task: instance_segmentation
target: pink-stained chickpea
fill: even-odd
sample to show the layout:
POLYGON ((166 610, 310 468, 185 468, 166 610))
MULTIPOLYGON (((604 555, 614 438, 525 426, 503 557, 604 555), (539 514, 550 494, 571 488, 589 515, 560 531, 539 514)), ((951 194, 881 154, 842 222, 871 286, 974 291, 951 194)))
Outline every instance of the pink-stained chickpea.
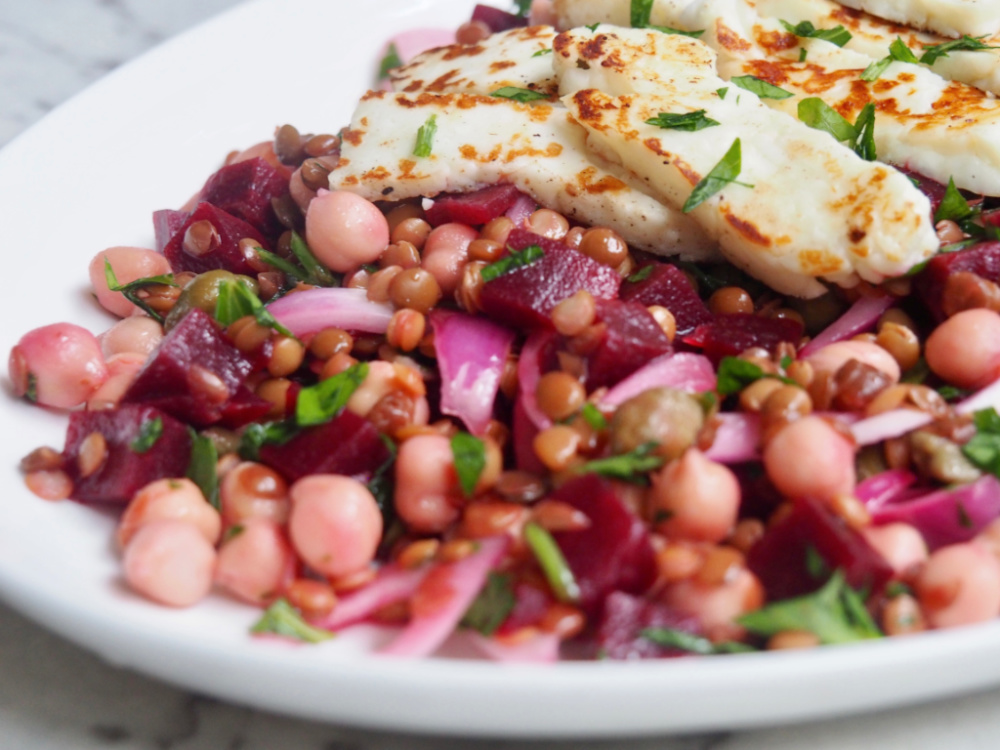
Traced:
POLYGON ((89 276, 93 290, 101 306, 119 317, 127 317, 138 309, 134 304, 127 300, 121 292, 114 292, 109 289, 105 271, 105 259, 109 261, 119 284, 124 285, 140 278, 150 277, 170 273, 171 269, 169 263, 163 254, 148 249, 124 246, 115 246, 97 253, 89 265, 89 276))
POLYGON ((196 528, 210 544, 215 545, 219 539, 222 525, 219 513, 206 499, 199 488, 189 478, 169 478, 154 481, 140 489, 133 497, 120 519, 117 531, 117 539, 120 546, 124 548, 142 527, 151 523, 168 520, 184 522, 196 528))
POLYGON ((253 518, 263 518, 282 525, 287 521, 290 511, 289 487, 283 477, 266 465, 253 462, 241 462, 226 473, 220 484, 220 498, 223 521, 227 527, 237 524, 241 524, 253 518))
POLYGON ((68 323, 57 323, 32 330, 23 336, 11 352, 9 359, 9 374, 17 396, 27 396, 42 405, 60 408, 71 408, 84 402, 107 379, 108 371, 98 340, 87 329, 68 323))
POLYGON ((104 356, 109 359, 114 355, 129 353, 148 355, 158 346, 164 335, 163 326, 152 318, 141 316, 131 316, 119 321, 103 334, 99 338, 104 356))
MULTIPOLYGON (((108 377, 87 399, 86 406, 87 411, 95 411, 113 408, 117 406, 146 363, 146 355, 134 353, 121 353, 109 357, 107 361, 108 377)), ((140 318, 130 318, 135 320, 140 318)))
POLYGON ((830 500, 840 494, 853 495, 855 487, 854 447, 848 440, 819 416, 807 416, 785 425, 770 439, 763 451, 763 462, 768 476, 780 492, 788 498, 807 497, 830 500))
POLYGON ((238 598, 254 604, 264 604, 276 597, 292 579, 294 568, 294 554, 279 525, 265 518, 249 518, 230 530, 218 551, 214 579, 216 584, 238 598))
POLYGON ((727 467, 708 458, 696 448, 690 448, 678 459, 653 476, 649 497, 653 522, 657 531, 672 539, 685 539, 695 541, 720 542, 731 534, 737 519, 741 495, 739 483, 735 475, 727 467))
POLYGON ((887 350, 876 344, 867 341, 847 340, 833 343, 823 347, 803 360, 811 365, 815 374, 824 373, 834 374, 852 358, 879 370, 889 378, 892 384, 897 383, 901 376, 899 364, 887 350))
POLYGON ((700 583, 696 577, 675 582, 665 588, 662 597, 664 602, 684 613, 698 617, 706 630, 712 635, 717 635, 723 638, 739 638, 743 630, 733 622, 735 618, 761 607, 764 602, 764 588, 755 575, 743 567, 736 567, 719 585, 707 585, 700 583))
POLYGON ((897 575, 901 576, 912 572, 929 558, 927 546, 918 530, 909 524, 901 523, 892 523, 882 526, 865 526, 858 531, 873 549, 883 557, 897 575))
POLYGON ((552 0, 532 0, 529 13, 529 21, 531 25, 548 25, 555 26, 558 19, 552 0))
POLYGON ((310 203, 306 216, 306 241, 313 253, 322 264, 337 272, 347 272, 367 263, 374 263, 389 244, 389 229, 384 215, 374 204, 355 194, 347 191, 330 191, 320 190, 310 203))
POLYGON ((468 249, 471 242, 479 237, 479 233, 474 229, 466 225, 454 223, 447 223, 434 228, 428 236, 422 250, 422 267, 433 275, 445 296, 452 296, 462 279, 463 266, 468 260, 468 249))
POLYGON ((292 506, 288 527, 293 547, 302 559, 316 571, 334 578, 354 573, 366 567, 373 559, 382 535, 383 525, 382 516, 374 497, 364 484, 352 478, 329 474, 318 474, 305 477, 292 484, 290 491, 292 506))
POLYGON ((399 449, 395 466, 396 484, 394 498, 394 504, 397 512, 404 522, 413 530, 420 533, 436 533, 444 530, 459 518, 459 510, 452 501, 457 492, 457 482, 454 467, 454 459, 449 438, 438 434, 430 434, 413 437, 403 442, 399 449))
POLYGON ((143 525, 124 549, 123 564, 126 582, 136 592, 156 602, 175 607, 193 606, 208 594, 212 586, 216 555, 215 548, 194 525, 183 521, 163 520, 143 525))
POLYGON ((396 371, 391 363, 379 360, 368 363, 368 372, 365 379, 352 395, 347 404, 346 408, 360 416, 366 416, 380 399, 396 388, 396 371))
POLYGON ((925 345, 925 357, 928 365, 933 372, 946 381, 961 388, 979 388, 996 379, 1000 372, 1000 315, 987 309, 970 309, 958 313, 939 325, 928 338, 925 345))
POLYGON ((974 542, 944 546, 931 554, 915 582, 915 592, 927 622, 933 628, 946 628, 988 621, 1000 615, 1000 563, 987 548, 974 542))

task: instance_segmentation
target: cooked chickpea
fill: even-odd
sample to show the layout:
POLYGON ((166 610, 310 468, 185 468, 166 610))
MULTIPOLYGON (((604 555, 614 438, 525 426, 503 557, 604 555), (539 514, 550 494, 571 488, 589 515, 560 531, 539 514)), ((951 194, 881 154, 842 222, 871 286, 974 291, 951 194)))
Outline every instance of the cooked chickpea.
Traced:
POLYGON ((944 546, 931 554, 915 582, 915 590, 923 612, 929 625, 934 628, 952 627, 983 622, 996 618, 1000 612, 1000 564, 988 549, 974 542, 944 546))
POLYGON ((819 416, 807 416, 783 426, 764 447, 763 461, 768 476, 782 494, 789 498, 814 497, 829 500, 839 494, 853 494, 855 486, 854 447, 850 442, 819 416))
POLYGON ((1000 314, 984 309, 973 309, 959 312, 938 326, 927 339, 925 346, 925 357, 928 365, 933 372, 946 381, 961 388, 979 388, 994 380, 1000 372, 1000 314))
POLYGON ((206 499, 196 484, 187 478, 158 480, 146 485, 133 497, 119 521, 116 540, 124 548, 142 526, 158 521, 171 520, 189 523, 198 530, 212 546, 218 541, 221 531, 221 519, 219 513, 206 499))
POLYGON ((214 576, 215 583, 236 597, 254 604, 265 603, 276 597, 291 578, 294 561, 292 551, 279 525, 269 519, 258 517, 247 519, 237 526, 230 528, 230 532, 219 549, 214 576))
POLYGON ((679 538, 697 541, 720 542, 731 534, 737 519, 741 496, 739 483, 735 475, 724 465, 710 460, 696 448, 690 448, 679 458, 654 475, 649 495, 650 511, 657 531, 670 538, 679 538))

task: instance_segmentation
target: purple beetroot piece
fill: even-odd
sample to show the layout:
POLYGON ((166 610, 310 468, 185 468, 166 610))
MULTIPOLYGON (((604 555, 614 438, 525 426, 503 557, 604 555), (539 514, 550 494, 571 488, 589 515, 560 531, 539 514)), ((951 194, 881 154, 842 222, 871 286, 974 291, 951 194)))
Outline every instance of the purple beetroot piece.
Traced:
POLYGON ((508 184, 499 184, 468 193, 443 195, 436 197, 433 204, 426 212, 426 220, 434 227, 445 223, 456 222, 472 226, 481 225, 505 213, 515 202, 521 193, 515 186, 508 184))
POLYGON ((603 387, 610 387, 634 372, 654 358, 673 351, 670 340, 645 306, 637 302, 625 302, 618 300, 597 300, 596 320, 600 323, 603 334, 595 349, 588 355, 587 382, 588 390, 603 387))
POLYGON ((894 574, 891 567, 864 539, 818 501, 811 499, 796 499, 792 510, 785 517, 769 526, 763 536, 747 553, 747 567, 759 578, 767 593, 767 600, 778 600, 803 595, 819 588, 825 581, 828 574, 840 568, 850 586, 874 593, 880 591, 894 574), (810 570, 810 559, 822 561, 823 571, 810 570))
POLYGON ((602 614, 596 630, 595 639, 598 654, 610 659, 627 660, 672 657, 686 655, 685 651, 660 645, 643 637, 642 632, 648 628, 662 628, 681 631, 694 635, 701 635, 700 623, 696 617, 685 615, 664 604, 628 594, 621 591, 615 591, 606 597, 602 614))
POLYGON ((496 33, 519 27, 528 26, 528 19, 488 5, 477 4, 474 9, 471 20, 485 23, 492 33, 496 33))
POLYGON ((541 246, 544 256, 528 265, 510 271, 484 284, 481 296, 482 311, 494 320, 510 327, 523 328, 551 327, 550 313, 557 303, 582 289, 587 289, 598 299, 615 299, 618 295, 621 279, 614 270, 563 244, 516 227, 509 235, 507 245, 516 252, 533 245, 541 246))
POLYGON ((580 606, 591 614, 599 612, 607 595, 616 590, 631 594, 643 594, 656 579, 655 556, 646 526, 628 508, 617 494, 613 484, 604 478, 589 474, 567 482, 551 495, 551 499, 565 502, 584 513, 590 520, 590 526, 583 530, 559 532, 553 534, 580 589, 580 606))
POLYGON ((272 199, 281 198, 289 192, 289 181, 280 174, 277 169, 262 158, 258 157, 222 167, 208 179, 202 190, 201 201, 209 203, 235 217, 247 222, 269 238, 274 239, 284 231, 284 227, 278 220, 271 203, 272 199))
POLYGON ((113 410, 91 411, 78 411, 71 413, 63 454, 64 467, 74 484, 72 497, 79 502, 94 504, 126 504, 145 485, 158 479, 184 477, 190 462, 191 441, 187 427, 162 411, 148 405, 130 404, 113 410), (107 447, 107 456, 97 470, 84 477, 80 476, 78 462, 81 445, 93 432, 102 435, 107 447), (145 434, 153 436, 157 431, 159 435, 145 451, 136 441, 145 434), (160 430, 154 427, 158 419, 160 430))
POLYGON ((364 481, 370 480, 375 472, 389 460, 391 454, 372 423, 352 412, 344 411, 336 418, 325 424, 305 429, 283 444, 272 444, 261 446, 259 453, 260 460, 282 474, 290 483, 304 476, 323 473, 342 474, 364 481))
POLYGON ((202 427, 222 421, 227 413, 253 400, 246 392, 245 380, 253 369, 252 363, 234 347, 212 318, 202 310, 194 308, 165 336, 123 398, 123 402, 153 405, 182 420, 202 427))
POLYGON ((655 305, 667 308, 675 317, 677 335, 686 335, 698 326, 712 322, 713 316, 684 272, 675 266, 657 262, 650 266, 651 270, 646 278, 637 282, 624 282, 620 294, 623 300, 638 302, 647 307, 655 305))
POLYGON ((254 239, 261 247, 268 250, 272 247, 258 230, 246 222, 206 202, 201 202, 164 247, 164 253, 175 273, 186 271, 198 273, 216 269, 221 269, 254 277, 257 273, 248 263, 239 246, 240 240, 246 238, 254 239), (199 227, 210 234, 214 227, 215 236, 210 250, 201 255, 193 254, 185 249, 185 237, 191 227, 197 222, 207 222, 199 227))
POLYGON ((803 333, 803 325, 798 321, 786 318, 768 318, 751 314, 718 315, 713 322, 698 328, 692 336, 700 339, 704 354, 716 365, 726 356, 737 356, 748 349, 755 347, 761 347, 774 354, 779 343, 787 341, 797 345, 803 333))
POLYGON ((943 292, 948 279, 951 275, 961 272, 969 272, 995 283, 1000 282, 1000 242, 991 241, 981 243, 957 252, 940 254, 932 258, 924 269, 914 280, 914 288, 934 317, 940 321, 946 317, 942 309, 943 292))
POLYGON ((155 245, 155 249, 162 253, 169 242, 185 223, 189 216, 188 212, 169 209, 154 211, 153 218, 155 245))

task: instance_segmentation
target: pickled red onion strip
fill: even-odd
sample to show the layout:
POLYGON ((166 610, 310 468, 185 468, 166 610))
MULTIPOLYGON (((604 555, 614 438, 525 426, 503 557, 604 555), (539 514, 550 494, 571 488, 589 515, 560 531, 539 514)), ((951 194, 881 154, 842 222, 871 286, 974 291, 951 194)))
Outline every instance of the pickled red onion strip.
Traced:
POLYGON ((519 399, 525 414, 534 426, 540 430, 546 429, 552 425, 552 420, 543 413, 537 403, 536 390, 542 375, 543 364, 542 359, 549 346, 555 338, 555 334, 550 331, 536 331, 529 336, 523 345, 518 364, 518 377, 519 399))
POLYGON ((916 482, 917 477, 909 471, 902 469, 891 469, 879 473, 864 480, 857 485, 855 496, 870 508, 878 507, 892 501, 916 482))
POLYGON ((523 227, 527 219, 537 208, 537 204, 533 198, 522 193, 511 208, 506 211, 505 216, 514 222, 515 227, 523 227))
POLYGON ((601 400, 602 404, 617 406, 629 399, 649 389, 659 387, 670 387, 692 393, 701 393, 715 390, 716 384, 716 375, 709 359, 701 355, 683 352, 660 356, 654 359, 610 389, 601 400))
POLYGON ((460 418, 472 434, 481 435, 485 432, 492 417, 494 404, 507 358, 515 338, 514 332, 489 320, 458 312, 435 310, 430 314, 430 322, 433 329, 437 361, 441 376, 441 412, 460 418))
POLYGON ((759 415, 752 413, 720 413, 716 416, 719 421, 711 447, 704 452, 707 457, 720 463, 731 464, 760 459, 759 447, 761 428, 759 415))
POLYGON ((539 633, 517 643, 509 643, 495 637, 486 637, 472 631, 469 635, 472 644, 485 655, 494 661, 516 663, 552 663, 557 661, 559 657, 560 638, 552 633, 539 633))
POLYGON ((410 598, 431 568, 427 566, 414 569, 404 569, 394 566, 388 566, 381 569, 373 581, 340 599, 334 609, 328 616, 311 622, 314 626, 333 631, 365 620, 382 607, 410 598))
POLYGON ((267 310, 297 337, 302 337, 330 327, 335 327, 350 331, 360 331, 368 333, 385 333, 394 310, 390 305, 369 301, 365 290, 345 288, 316 288, 287 295, 268 305, 267 310))
POLYGON ((975 393, 955 406, 955 410, 959 413, 966 414, 991 407, 1000 411, 1000 378, 975 393))
POLYGON ((895 299, 887 295, 862 296, 839 318, 803 347, 799 354, 799 358, 806 357, 827 345, 849 338, 859 333, 871 330, 876 324, 881 315, 894 304, 895 299))
POLYGON ((505 554, 508 544, 506 537, 492 537, 477 541, 478 551, 461 560, 441 565, 429 572, 427 580, 433 575, 434 592, 429 595, 434 605, 430 612, 422 612, 416 607, 409 623, 396 638, 378 652, 383 655, 402 657, 420 657, 430 655, 450 636, 467 610, 482 588, 489 572, 499 564, 505 554))
POLYGON ((898 437, 923 426, 931 422, 933 418, 929 413, 913 409, 901 408, 879 414, 859 421, 850 426, 851 433, 859 446, 871 445, 887 439, 898 437))

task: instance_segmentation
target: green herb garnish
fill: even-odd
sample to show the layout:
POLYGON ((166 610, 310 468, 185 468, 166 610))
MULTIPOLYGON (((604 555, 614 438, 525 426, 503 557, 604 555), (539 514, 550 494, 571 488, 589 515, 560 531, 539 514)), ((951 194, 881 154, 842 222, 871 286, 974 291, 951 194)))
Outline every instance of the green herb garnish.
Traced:
POLYGON ((761 379, 770 377, 781 381, 787 384, 794 385, 795 381, 783 376, 765 372, 758 364, 733 356, 726 356, 719 362, 716 389, 720 395, 725 396, 731 395, 739 392, 749 385, 761 379))
POLYGON ((659 444, 653 442, 643 444, 630 452, 601 459, 592 460, 580 466, 576 471, 581 474, 593 473, 605 477, 612 478, 634 483, 645 482, 647 473, 661 467, 665 461, 662 457, 654 453, 659 444))
POLYGON ((729 87, 722 87, 718 89, 717 88, 716 92, 720 99, 724 100, 729 89, 729 87))
POLYGON ((654 265, 650 264, 642 268, 638 271, 627 277, 626 281, 633 283, 637 283, 646 280, 652 273, 654 269, 654 265))
POLYGON ((493 635, 514 608, 516 601, 510 575, 491 571, 483 587, 462 618, 461 624, 488 637, 493 635))
POLYGON ((954 183, 954 179, 950 177, 945 193, 935 213, 934 219, 935 223, 945 220, 959 222, 972 217, 976 214, 976 210, 971 207, 954 183))
POLYGON ((531 245, 520 251, 511 251, 509 255, 481 269, 481 276, 484 282, 488 282, 517 269, 531 264, 544 256, 544 250, 539 245, 531 245))
POLYGON ((653 0, 631 0, 630 5, 630 23, 633 28, 644 28, 649 25, 653 4, 653 0))
POLYGON ((705 33, 704 29, 692 31, 686 31, 670 27, 653 25, 647 25, 647 28, 658 31, 662 33, 673 35, 681 35, 696 39, 701 37, 705 33))
POLYGON ((676 629, 658 627, 656 628, 647 628, 641 631, 642 637, 658 645, 701 655, 708 655, 742 653, 756 651, 750 645, 732 641, 727 641, 715 643, 706 638, 676 629))
POLYGON ((553 48, 545 48, 540 50, 539 50, 532 54, 531 58, 539 57, 553 53, 553 48))
POLYGON ((810 127, 829 133, 838 141, 854 141, 857 137, 857 130, 854 125, 847 120, 820 98, 816 97, 808 97, 799 101, 797 109, 798 119, 810 127))
POLYGON ((813 633, 824 644, 844 643, 881 637, 881 633, 866 609, 858 593, 847 585, 842 571, 837 570, 823 587, 811 594, 774 603, 737 618, 736 622, 758 635, 769 636, 787 630, 804 630, 813 633))
POLYGON ((186 476, 196 484, 210 504, 218 510, 222 510, 219 494, 219 482, 217 472, 218 453, 214 442, 209 438, 198 434, 193 430, 189 428, 191 439, 191 453, 186 476))
POLYGON ((987 45, 981 41, 988 36, 972 37, 964 34, 961 38, 936 45, 926 46, 918 62, 928 65, 932 65, 939 59, 948 56, 950 52, 967 51, 979 51, 998 48, 993 46, 987 45))
POLYGON ((329 270, 319 262, 309 249, 307 244, 296 231, 292 231, 290 245, 292 252, 308 275, 308 278, 302 280, 321 286, 337 286, 337 280, 329 270))
POLYGON ((817 29, 810 21, 803 21, 795 25, 779 19, 783 27, 789 32, 800 38, 810 38, 821 39, 842 48, 852 37, 851 33, 842 25, 827 29, 817 29))
POLYGON ((417 132, 413 155, 419 158, 426 158, 431 156, 433 147, 433 140, 437 129, 436 120, 436 115, 432 114, 427 119, 424 124, 419 127, 417 132))
POLYGON ((696 186, 682 207, 682 212, 687 213, 693 210, 703 202, 723 189, 726 185, 733 183, 752 188, 753 186, 736 180, 741 170, 741 140, 737 138, 723 157, 712 169, 696 186))
POLYGON ((532 0, 514 0, 516 10, 515 15, 522 18, 527 18, 530 12, 532 0))
POLYGON ((378 74, 378 80, 382 81, 388 78, 391 70, 401 66, 403 63, 398 53, 398 51, 394 43, 390 43, 385 54, 380 62, 378 74))
POLYGON ((1000 477, 1000 416, 993 407, 974 412, 973 419, 977 432, 962 448, 963 455, 976 467, 995 476, 1000 477))
POLYGON ((800 63, 806 61, 808 53, 808 50, 804 47, 800 47, 798 60, 800 63))
POLYGON ((706 110, 702 109, 687 113, 669 113, 661 112, 655 117, 645 120, 646 124, 652 125, 660 128, 691 132, 719 125, 719 122, 706 116, 706 110))
POLYGON ((369 366, 367 362, 360 362, 337 374, 312 386, 300 390, 296 403, 295 422, 298 427, 304 427, 323 424, 337 416, 343 409, 352 395, 367 377, 369 366))
POLYGON ((278 599, 264 612, 262 616, 251 628, 251 632, 255 634, 273 634, 309 643, 319 643, 334 637, 333 633, 312 626, 305 622, 300 613, 284 599, 278 599))
POLYGON ((252 316, 259 325, 270 328, 285 336, 296 338, 286 327, 279 323, 247 285, 239 281, 222 280, 219 284, 214 318, 223 326, 227 326, 246 316, 252 316))
POLYGON ((259 460, 259 450, 265 445, 281 445, 287 442, 301 432, 294 419, 267 423, 251 423, 244 430, 241 436, 238 451, 240 457, 246 460, 255 461, 259 460))
POLYGON ((142 454, 146 453, 153 448, 163 434, 163 420, 159 416, 153 419, 143 421, 140 427, 139 434, 129 445, 130 449, 135 453, 142 454))
POLYGON ((546 95, 537 91, 525 88, 511 87, 503 87, 491 93, 490 96, 507 99, 521 103, 527 103, 529 102, 549 99, 546 95))
POLYGON ((917 58, 898 35, 896 40, 890 44, 889 51, 889 55, 868 65, 862 73, 860 77, 863 81, 869 82, 873 82, 881 76, 892 62, 897 61, 914 64, 919 62, 917 58))
POLYGON ((151 287, 164 285, 174 287, 178 286, 172 274, 165 274, 137 279, 124 285, 120 285, 110 262, 105 255, 104 261, 105 279, 110 291, 122 293, 125 298, 145 312, 156 321, 162 323, 164 317, 147 303, 139 294, 141 290, 151 287))
POLYGON ((486 463, 485 445, 482 440, 468 433, 458 432, 451 439, 451 446, 455 470, 464 495, 471 498, 486 463))
POLYGON ((855 123, 855 127, 858 133, 857 140, 854 146, 855 152, 862 158, 868 161, 875 161, 877 157, 876 147, 874 139, 875 115, 875 104, 870 102, 863 107, 855 123))
POLYGON ((549 532, 534 522, 528 522, 524 528, 524 538, 535 557, 553 592, 559 601, 572 604, 580 600, 580 590, 573 574, 560 549, 549 532))
POLYGON ((792 97, 793 93, 765 81, 752 75, 745 75, 731 78, 730 82, 756 95, 761 98, 768 98, 780 100, 792 97))
POLYGON ((590 427, 596 431, 601 431, 607 428, 608 424, 607 420, 603 413, 599 411, 597 407, 592 403, 587 402, 582 408, 581 415, 590 427))
POLYGON ((593 24, 585 26, 585 28, 589 29, 591 32, 595 32, 598 27, 600 26, 600 22, 598 22, 593 24))
POLYGON ((37 403, 38 399, 38 377, 33 373, 29 372, 27 375, 27 384, 24 398, 31 403, 37 403))

